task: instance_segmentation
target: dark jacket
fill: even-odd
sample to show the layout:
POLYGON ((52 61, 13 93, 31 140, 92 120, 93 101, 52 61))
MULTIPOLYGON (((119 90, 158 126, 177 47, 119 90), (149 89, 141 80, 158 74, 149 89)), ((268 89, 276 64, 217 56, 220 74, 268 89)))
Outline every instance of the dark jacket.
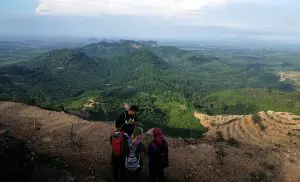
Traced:
POLYGON ((128 111, 124 111, 118 118, 116 121, 116 127, 119 126, 123 126, 122 129, 125 133, 127 133, 131 135, 133 132, 134 128, 136 125, 137 121, 137 117, 136 115, 132 116, 128 114, 128 111))
MULTIPOLYGON (((155 142, 151 142, 148 146, 148 154, 149 162, 148 164, 150 169, 155 168, 163 168, 161 161, 158 160, 160 160, 157 154, 157 147, 160 147, 156 145, 158 144, 155 144, 155 142)), ((161 145, 165 145, 167 152, 168 150, 168 145, 166 141, 164 139, 164 143, 161 145)))

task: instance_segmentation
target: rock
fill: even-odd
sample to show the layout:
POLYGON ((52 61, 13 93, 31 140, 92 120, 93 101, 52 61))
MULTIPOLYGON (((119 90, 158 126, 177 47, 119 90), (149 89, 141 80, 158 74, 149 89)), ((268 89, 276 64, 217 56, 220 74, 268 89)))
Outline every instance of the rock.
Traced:
POLYGON ((67 177, 66 181, 69 182, 75 182, 75 178, 71 176, 67 176, 67 177))
POLYGON ((194 144, 195 143, 195 139, 193 138, 189 138, 188 141, 189 143, 194 144))
POLYGON ((4 136, 6 132, 6 129, 2 129, 1 131, 0 129, 0 136, 4 136))
POLYGON ((5 136, 10 137, 12 135, 11 130, 10 128, 8 128, 0 130, 0 136, 5 136))
POLYGON ((215 171, 218 173, 221 171, 218 169, 215 171))
POLYGON ((196 150, 198 148, 194 145, 189 145, 188 148, 192 150, 196 150))
POLYGON ((184 177, 185 179, 189 179, 189 175, 187 174, 185 174, 184 177))
POLYGON ((95 181, 93 180, 95 180, 95 176, 90 176, 88 177, 87 178, 87 179, 95 181))
POLYGON ((211 171, 212 170, 214 169, 212 165, 208 165, 208 167, 211 171))
POLYGON ((53 142, 52 141, 51 137, 44 137, 43 139, 42 137, 42 142, 47 143, 53 142))

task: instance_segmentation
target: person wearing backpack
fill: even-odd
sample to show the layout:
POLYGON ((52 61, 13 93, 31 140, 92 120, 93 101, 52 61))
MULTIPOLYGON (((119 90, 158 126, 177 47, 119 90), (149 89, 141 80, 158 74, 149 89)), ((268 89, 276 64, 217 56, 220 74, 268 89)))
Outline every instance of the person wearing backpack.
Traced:
POLYGON ((126 132, 130 138, 132 134, 136 127, 137 123, 137 118, 136 114, 139 110, 139 107, 134 105, 127 110, 129 111, 124 111, 119 117, 116 121, 116 126, 122 126, 122 132, 123 130, 125 134, 126 132))
POLYGON ((116 125, 117 129, 113 132, 110 138, 110 140, 112 147, 111 163, 113 168, 114 181, 117 182, 126 182, 126 172, 124 164, 125 162, 125 153, 128 140, 128 138, 125 133, 121 130, 122 126, 116 125))
POLYGON ((149 145, 148 147, 148 151, 149 163, 148 162, 149 168, 150 178, 151 182, 156 182, 158 178, 160 182, 166 182, 165 178, 164 169, 168 167, 169 166, 168 151, 168 146, 166 141, 164 137, 163 131, 159 128, 154 128, 152 131, 154 139, 149 145))
POLYGON ((125 162, 125 167, 127 171, 127 182, 140 182, 142 181, 141 176, 141 172, 142 160, 144 153, 145 149, 144 145, 141 140, 142 133, 142 129, 140 128, 136 128, 133 134, 133 135, 132 139, 128 142, 128 145, 125 162))

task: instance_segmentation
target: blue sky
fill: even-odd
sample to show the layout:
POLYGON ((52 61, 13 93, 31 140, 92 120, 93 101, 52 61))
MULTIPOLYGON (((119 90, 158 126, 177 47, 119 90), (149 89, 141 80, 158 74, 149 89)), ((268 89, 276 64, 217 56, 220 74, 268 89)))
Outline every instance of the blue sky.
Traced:
POLYGON ((31 14, 35 12, 35 9, 39 2, 38 0, 1 0, 0 3, 0 12, 2 13, 9 14, 7 13, 24 14, 31 14))
POLYGON ((247 40, 269 40, 292 41, 300 41, 300 25, 298 21, 300 4, 300 0, 0 0, 0 25, 1 23, 0 35, 38 36, 68 36, 103 37, 121 37, 149 39, 205 40, 216 39, 228 40, 232 39, 247 40))

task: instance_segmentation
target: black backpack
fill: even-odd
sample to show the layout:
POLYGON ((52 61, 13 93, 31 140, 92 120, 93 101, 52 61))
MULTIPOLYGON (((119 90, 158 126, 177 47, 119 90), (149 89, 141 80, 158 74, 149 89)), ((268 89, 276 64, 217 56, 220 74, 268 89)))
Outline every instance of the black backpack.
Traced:
POLYGON ((155 159, 158 165, 164 168, 170 167, 169 166, 168 150, 168 146, 165 140, 162 141, 164 142, 160 145, 159 145, 155 142, 153 142, 153 146, 154 145, 156 149, 155 154, 155 159))

